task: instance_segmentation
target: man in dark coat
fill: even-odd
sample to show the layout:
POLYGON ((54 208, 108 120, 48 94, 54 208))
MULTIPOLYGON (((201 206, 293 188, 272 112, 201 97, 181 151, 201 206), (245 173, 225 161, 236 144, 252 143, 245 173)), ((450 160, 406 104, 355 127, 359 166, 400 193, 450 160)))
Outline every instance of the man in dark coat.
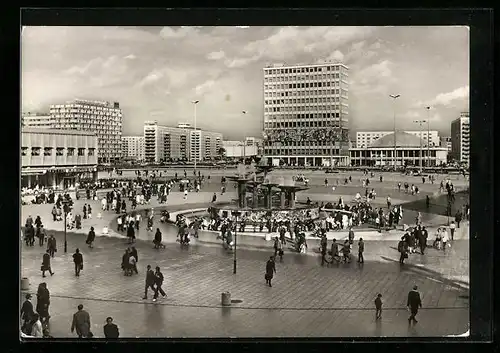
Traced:
POLYGON ((79 338, 86 338, 91 336, 90 331, 91 324, 90 320, 90 316, 88 312, 83 309, 83 305, 81 303, 78 307, 78 311, 73 315, 73 319, 71 327, 71 334, 76 330, 77 334, 79 338))
POLYGON ((21 308, 21 320, 23 320, 23 323, 21 329, 23 333, 30 335, 31 333, 31 329, 30 324, 35 313, 34 312, 33 305, 31 301, 32 295, 28 293, 25 298, 27 298, 26 299, 21 308))
POLYGON ((113 321, 112 317, 108 317, 106 320, 106 325, 103 326, 104 335, 106 339, 115 339, 119 338, 119 330, 117 325, 113 323, 113 321))
POLYGON ((73 255, 73 260, 75 267, 75 276, 79 277, 80 272, 83 268, 83 257, 78 248, 77 248, 75 253, 73 255))
POLYGON ((326 261, 327 247, 327 239, 325 234, 323 234, 321 238, 320 244, 321 256, 321 266, 323 266, 326 261))
POLYGON ((153 299, 153 301, 156 301, 158 297, 158 293, 161 293, 162 297, 164 297, 167 295, 166 294, 162 288, 162 285, 164 281, 164 277, 161 271, 160 272, 160 267, 157 266, 156 269, 154 276, 155 274, 155 286, 156 284, 155 293, 153 299))
POLYGON ((89 232, 88 235, 86 242, 89 246, 89 248, 93 248, 93 243, 95 239, 95 234, 94 227, 91 227, 89 232))
POLYGON ((48 239, 47 242, 47 248, 49 255, 53 258, 55 253, 57 250, 57 245, 56 240, 53 234, 51 234, 48 239))
POLYGON ((408 295, 407 306, 411 314, 409 318, 408 319, 410 325, 412 321, 416 324, 418 322, 415 317, 418 313, 418 309, 422 307, 422 304, 420 295, 418 291, 417 292, 418 287, 415 285, 408 295))
POLYGON ((267 260, 266 267, 266 272, 265 276, 266 282, 269 286, 270 287, 272 287, 271 281, 273 277, 274 273, 276 273, 276 269, 275 265, 274 258, 272 255, 268 261, 267 260))
POLYGON ((150 289, 154 292, 155 292, 155 288, 154 286, 156 279, 154 271, 152 270, 150 265, 147 265, 146 279, 145 282, 145 291, 143 299, 147 299, 148 289, 150 289))
POLYGON ((362 238, 360 238, 358 244, 358 263, 364 263, 364 259, 363 255, 364 249, 364 242, 362 238))
POLYGON ((52 277, 54 274, 54 273, 51 268, 51 264, 50 261, 51 259, 50 252, 48 249, 45 254, 43 254, 41 270, 42 272, 42 277, 46 277, 45 274, 46 271, 50 271, 49 272, 52 277))

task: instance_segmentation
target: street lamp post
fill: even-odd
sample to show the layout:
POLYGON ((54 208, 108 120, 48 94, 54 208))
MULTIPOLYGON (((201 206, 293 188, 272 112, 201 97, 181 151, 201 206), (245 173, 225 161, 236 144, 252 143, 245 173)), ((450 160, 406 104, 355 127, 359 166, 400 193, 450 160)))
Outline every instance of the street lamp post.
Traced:
POLYGON ((238 216, 242 215, 240 211, 232 211, 232 215, 236 217, 235 223, 234 242, 233 261, 233 274, 236 274, 237 270, 237 236, 238 220, 238 216))
MULTIPOLYGON (((192 101, 192 102, 194 106, 194 128, 195 134, 196 134, 197 134, 197 104, 199 103, 199 100, 194 100, 196 101, 192 101)), ((194 155, 194 171, 196 174, 197 160, 197 148, 195 150, 196 152, 194 155)), ((196 136, 195 141, 196 143, 197 139, 197 135, 194 135, 196 136)), ((197 146, 197 142, 195 145, 196 148, 197 146)), ((192 145, 191 148, 193 147, 192 145)))
POLYGON ((420 172, 422 172, 423 167, 422 163, 423 164, 422 146, 422 137, 423 139, 422 132, 422 124, 428 122, 425 120, 415 120, 414 122, 419 124, 420 128, 420 157, 419 155, 420 163, 420 172))
POLYGON ((395 102, 396 104, 396 99, 400 97, 399 93, 395 95, 389 95, 389 97, 393 99, 393 126, 394 144, 393 149, 394 147, 393 154, 393 160, 394 170, 396 170, 396 107, 395 102))
POLYGON ((430 167, 430 111, 431 107, 429 106, 426 107, 427 113, 427 167, 430 167))
MULTIPOLYGON (((246 164, 246 142, 244 139, 243 144, 243 156, 244 164, 246 164)), ((248 113, 244 110, 243 109, 242 114, 246 114, 248 113)))
POLYGON ((67 213, 67 209, 69 204, 68 200, 63 200, 62 202, 63 206, 64 216, 64 252, 67 253, 67 213))

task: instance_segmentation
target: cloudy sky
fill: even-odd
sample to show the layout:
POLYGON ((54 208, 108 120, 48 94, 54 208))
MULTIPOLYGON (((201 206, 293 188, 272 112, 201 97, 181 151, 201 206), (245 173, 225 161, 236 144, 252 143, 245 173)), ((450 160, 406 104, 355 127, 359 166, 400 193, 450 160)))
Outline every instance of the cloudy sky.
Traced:
POLYGON ((175 126, 179 122, 194 122, 192 100, 199 100, 197 117, 199 127, 223 132, 227 139, 238 139, 248 135, 260 137, 263 117, 263 67, 272 63, 292 64, 340 61, 349 66, 349 81, 350 129, 355 130, 392 129, 393 109, 389 94, 401 94, 397 104, 398 128, 416 129, 415 119, 428 117, 424 106, 431 105, 431 127, 449 135, 449 124, 462 110, 468 110, 469 80, 469 31, 464 27, 314 27, 25 27, 22 33, 22 111, 47 112, 48 105, 76 98, 119 101, 124 113, 124 134, 142 134, 144 120, 156 120, 162 124, 175 126))

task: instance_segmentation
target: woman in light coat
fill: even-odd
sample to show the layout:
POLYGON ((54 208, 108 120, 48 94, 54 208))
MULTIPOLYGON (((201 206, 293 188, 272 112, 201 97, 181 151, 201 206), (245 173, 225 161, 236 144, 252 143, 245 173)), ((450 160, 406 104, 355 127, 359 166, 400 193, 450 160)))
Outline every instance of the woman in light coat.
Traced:
POLYGON ((35 313, 33 317, 33 322, 34 322, 32 327, 31 336, 37 338, 43 338, 43 329, 42 324, 40 320, 39 315, 35 313))

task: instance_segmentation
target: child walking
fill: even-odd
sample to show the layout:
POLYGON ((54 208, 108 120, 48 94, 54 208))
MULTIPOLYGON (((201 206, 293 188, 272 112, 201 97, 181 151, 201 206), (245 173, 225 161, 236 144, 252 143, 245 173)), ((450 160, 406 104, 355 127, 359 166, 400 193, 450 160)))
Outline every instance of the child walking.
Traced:
POLYGON ((381 298, 382 298, 382 294, 379 293, 377 296, 377 297, 374 302, 375 303, 376 311, 376 320, 379 319, 381 319, 382 307, 382 303, 383 305, 381 298))

